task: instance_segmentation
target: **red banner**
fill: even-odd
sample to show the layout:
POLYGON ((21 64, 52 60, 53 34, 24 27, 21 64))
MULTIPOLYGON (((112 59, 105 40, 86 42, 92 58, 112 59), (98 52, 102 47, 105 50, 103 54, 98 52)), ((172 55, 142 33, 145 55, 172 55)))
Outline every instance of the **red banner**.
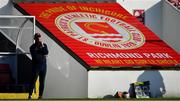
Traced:
POLYGON ((180 60, 178 54, 165 43, 161 40, 151 31, 142 24, 134 17, 131 15, 117 3, 99 3, 95 4, 91 3, 87 4, 83 3, 57 3, 53 4, 47 3, 20 3, 19 5, 24 9, 30 14, 36 16, 36 19, 54 35, 58 39, 66 46, 72 50, 79 58, 85 61, 91 68, 100 67, 121 67, 144 66, 159 66, 172 67, 178 64, 180 60))

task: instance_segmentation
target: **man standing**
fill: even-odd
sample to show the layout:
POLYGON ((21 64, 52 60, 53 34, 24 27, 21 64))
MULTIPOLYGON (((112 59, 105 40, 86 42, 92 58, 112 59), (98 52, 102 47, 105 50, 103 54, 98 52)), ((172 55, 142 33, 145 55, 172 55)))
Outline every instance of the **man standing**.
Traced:
POLYGON ((31 45, 30 50, 30 51, 32 58, 32 76, 31 76, 32 78, 30 83, 29 94, 29 98, 31 98, 33 90, 35 86, 36 81, 39 75, 39 83, 40 81, 39 90, 39 98, 42 98, 43 93, 44 89, 44 86, 46 74, 47 66, 46 62, 46 58, 48 54, 48 49, 46 44, 41 41, 41 37, 40 33, 36 33, 34 36, 35 43, 31 45))

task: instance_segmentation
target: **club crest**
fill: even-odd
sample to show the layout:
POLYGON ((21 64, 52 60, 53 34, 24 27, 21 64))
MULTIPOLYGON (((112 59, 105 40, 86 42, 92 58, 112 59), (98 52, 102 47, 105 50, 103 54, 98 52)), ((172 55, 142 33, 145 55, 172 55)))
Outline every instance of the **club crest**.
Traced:
POLYGON ((133 49, 141 47, 145 42, 145 38, 141 31, 138 30, 138 29, 131 25, 121 20, 108 16, 99 14, 83 12, 71 12, 73 13, 68 13, 58 16, 55 21, 55 25, 59 28, 58 29, 68 36, 81 42, 91 45, 103 48, 123 50, 133 49))

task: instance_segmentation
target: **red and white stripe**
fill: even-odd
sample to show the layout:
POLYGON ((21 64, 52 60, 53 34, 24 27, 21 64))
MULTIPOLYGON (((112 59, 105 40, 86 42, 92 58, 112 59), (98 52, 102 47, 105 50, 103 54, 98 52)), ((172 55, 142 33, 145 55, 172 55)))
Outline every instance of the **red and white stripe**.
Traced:
POLYGON ((121 41, 123 37, 122 35, 118 34, 88 34, 92 37, 100 40, 111 42, 114 42, 121 41))

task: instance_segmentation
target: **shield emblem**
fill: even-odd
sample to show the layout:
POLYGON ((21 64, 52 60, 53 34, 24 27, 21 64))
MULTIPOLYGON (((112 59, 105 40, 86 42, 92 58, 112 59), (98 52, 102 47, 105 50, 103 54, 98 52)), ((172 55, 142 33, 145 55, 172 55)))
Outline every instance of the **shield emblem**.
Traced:
POLYGON ((114 29, 116 28, 114 28, 106 22, 75 22, 81 29, 82 30, 87 34, 92 37, 97 39, 100 40, 108 42, 117 42, 121 41, 123 37, 119 32, 114 29))

